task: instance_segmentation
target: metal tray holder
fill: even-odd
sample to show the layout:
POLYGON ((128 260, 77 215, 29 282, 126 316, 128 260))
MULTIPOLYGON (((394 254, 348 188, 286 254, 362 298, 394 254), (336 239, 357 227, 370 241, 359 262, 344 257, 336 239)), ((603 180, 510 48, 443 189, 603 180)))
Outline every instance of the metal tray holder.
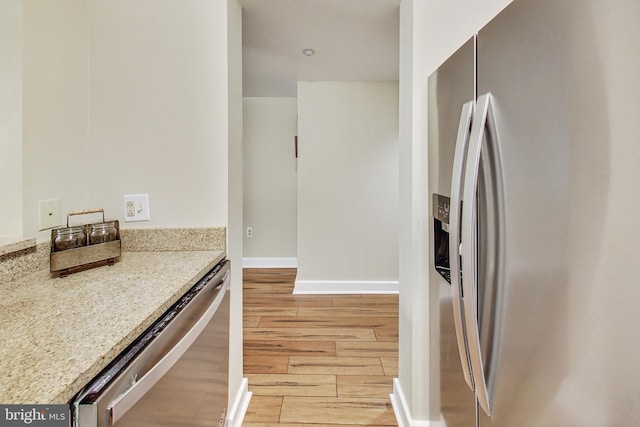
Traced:
POLYGON ((67 226, 53 229, 51 235, 50 272, 59 273, 60 277, 64 277, 77 267, 85 267, 77 270, 96 267, 102 265, 113 265, 116 258, 121 256, 121 242, 118 220, 105 221, 103 209, 88 209, 90 210, 70 211, 67 217, 67 226), (102 213, 102 222, 71 226, 69 224, 70 216, 92 214, 94 213, 102 213), (93 235, 92 231, 103 231, 107 227, 111 232, 93 235), (61 236, 68 240, 62 243, 61 236), (115 228, 115 237, 112 229, 115 228))

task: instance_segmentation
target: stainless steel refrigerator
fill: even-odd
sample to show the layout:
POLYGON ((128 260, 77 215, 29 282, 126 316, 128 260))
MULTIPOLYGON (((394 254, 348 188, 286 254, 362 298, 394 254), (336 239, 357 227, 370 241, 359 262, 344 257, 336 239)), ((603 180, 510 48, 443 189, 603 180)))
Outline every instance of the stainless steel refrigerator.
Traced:
POLYGON ((640 176, 640 2, 636 0, 515 0, 429 77, 429 187, 433 216, 430 283, 439 289, 440 405, 443 421, 449 427, 493 426, 498 427, 640 427, 640 176))

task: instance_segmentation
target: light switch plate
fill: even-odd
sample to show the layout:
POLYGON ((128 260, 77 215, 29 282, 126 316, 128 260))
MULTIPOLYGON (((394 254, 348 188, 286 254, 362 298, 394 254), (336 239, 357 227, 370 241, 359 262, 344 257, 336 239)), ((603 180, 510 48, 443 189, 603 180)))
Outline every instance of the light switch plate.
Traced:
POLYGON ((53 228, 61 225, 61 199, 50 199, 48 200, 42 200, 38 202, 38 226, 39 230, 43 230, 53 228))
POLYGON ((124 222, 145 221, 150 221, 149 194, 134 194, 132 195, 124 195, 124 222))

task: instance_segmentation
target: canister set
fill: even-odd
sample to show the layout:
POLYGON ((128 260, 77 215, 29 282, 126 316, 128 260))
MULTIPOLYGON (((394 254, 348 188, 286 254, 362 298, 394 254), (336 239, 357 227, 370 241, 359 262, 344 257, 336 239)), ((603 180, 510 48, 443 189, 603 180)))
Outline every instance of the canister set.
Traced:
POLYGON ((60 272, 61 277, 66 276, 71 268, 92 264, 96 264, 104 260, 111 266, 117 257, 121 256, 121 246, 119 228, 119 222, 115 220, 104 220, 104 209, 91 209, 80 211, 72 211, 67 215, 67 227, 60 227, 52 230, 51 241, 50 272, 60 272), (79 225, 70 225, 70 216, 92 214, 102 212, 102 221, 79 225))

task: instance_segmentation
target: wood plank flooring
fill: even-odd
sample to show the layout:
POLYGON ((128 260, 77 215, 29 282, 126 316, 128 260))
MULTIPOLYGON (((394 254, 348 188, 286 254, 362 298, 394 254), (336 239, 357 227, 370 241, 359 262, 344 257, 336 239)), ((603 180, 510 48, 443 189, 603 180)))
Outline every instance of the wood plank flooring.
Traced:
POLYGON ((398 297, 393 295, 328 295, 296 296, 292 294, 296 273, 296 269, 244 269, 244 372, 253 395, 243 423, 244 427, 290 427, 306 425, 314 427, 345 426, 397 426, 389 396, 392 391, 392 379, 398 375, 398 297))

